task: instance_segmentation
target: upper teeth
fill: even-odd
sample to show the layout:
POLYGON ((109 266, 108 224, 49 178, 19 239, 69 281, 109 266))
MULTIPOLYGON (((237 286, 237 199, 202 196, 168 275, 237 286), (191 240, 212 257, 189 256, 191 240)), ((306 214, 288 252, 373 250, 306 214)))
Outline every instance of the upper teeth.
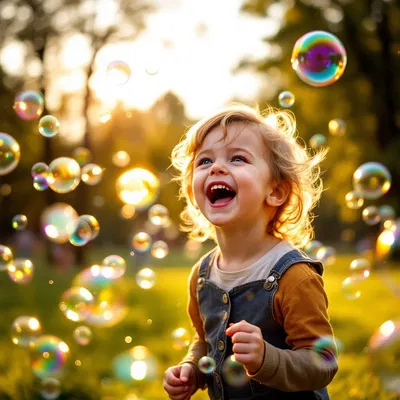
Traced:
POLYGON ((224 185, 214 185, 211 187, 211 191, 213 191, 217 189, 225 189, 231 191, 231 189, 224 185))

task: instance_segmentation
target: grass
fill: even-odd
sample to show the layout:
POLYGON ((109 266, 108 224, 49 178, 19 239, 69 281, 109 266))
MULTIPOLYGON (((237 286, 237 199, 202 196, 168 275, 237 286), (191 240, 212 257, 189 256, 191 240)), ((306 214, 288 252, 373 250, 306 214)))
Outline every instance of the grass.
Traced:
MULTIPOLYGON (((20 315, 35 315, 41 322, 44 333, 58 336, 68 343, 72 354, 61 379, 63 394, 62 399, 84 399, 83 393, 88 393, 88 399, 101 398, 105 400, 118 399, 129 399, 128 394, 136 393, 141 399, 156 400, 168 398, 162 388, 162 374, 167 367, 178 363, 184 354, 184 350, 173 350, 171 335, 172 330, 178 327, 191 328, 186 314, 187 280, 193 261, 184 257, 180 251, 174 251, 164 260, 152 264, 157 276, 157 283, 150 291, 139 288, 134 279, 137 268, 130 259, 123 289, 127 289, 126 303, 128 307, 128 314, 121 324, 108 328, 92 327, 93 339, 87 347, 79 346, 72 337, 73 330, 80 324, 67 320, 60 310, 58 305, 61 294, 69 288, 77 269, 58 271, 50 269, 40 257, 35 258, 35 276, 29 285, 18 285, 11 281, 5 272, 0 278, 0 391, 7 393, 15 400, 32 399, 41 399, 39 393, 40 381, 31 374, 29 350, 14 346, 10 339, 10 330, 13 320, 20 315), (158 378, 151 381, 136 382, 127 384, 116 379, 112 367, 112 360, 118 354, 138 345, 147 346, 158 362, 158 378), (127 335, 132 337, 132 343, 124 342, 127 335), (80 360, 81 366, 74 365, 76 360, 80 360)), ((378 274, 373 273, 365 282, 361 297, 352 301, 342 295, 341 285, 353 256, 341 255, 334 266, 327 268, 325 275, 325 284, 330 303, 329 312, 336 336, 341 340, 344 347, 339 359, 340 370, 328 388, 332 399, 396 399, 396 395, 385 393, 378 378, 371 371, 368 355, 365 350, 370 337, 384 321, 398 317, 398 300, 378 274)), ((126 248, 109 250, 103 248, 90 251, 88 265, 101 262, 104 256, 113 253, 129 258, 126 248)), ((203 400, 208 398, 205 392, 198 392, 192 399, 203 400)))

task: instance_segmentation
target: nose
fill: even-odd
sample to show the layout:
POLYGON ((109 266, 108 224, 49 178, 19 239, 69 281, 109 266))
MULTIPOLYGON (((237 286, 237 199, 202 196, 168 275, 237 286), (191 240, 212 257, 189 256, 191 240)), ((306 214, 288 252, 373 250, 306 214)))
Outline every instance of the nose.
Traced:
POLYGON ((212 166, 209 171, 210 176, 215 175, 226 175, 228 172, 225 166, 219 162, 214 162, 212 166))

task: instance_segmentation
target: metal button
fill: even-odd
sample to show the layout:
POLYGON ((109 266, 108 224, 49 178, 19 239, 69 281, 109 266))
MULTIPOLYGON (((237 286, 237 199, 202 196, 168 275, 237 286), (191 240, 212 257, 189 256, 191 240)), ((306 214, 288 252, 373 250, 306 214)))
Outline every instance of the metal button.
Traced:
POLYGON ((270 281, 271 283, 275 281, 275 277, 271 275, 271 277, 270 275, 267 279, 269 283, 270 281))
POLYGON ((223 340, 219 340, 217 344, 217 346, 218 350, 223 351, 225 348, 225 344, 223 340))
POLYGON ((222 314, 222 319, 225 320, 228 318, 228 314, 225 310, 222 314))
POLYGON ((205 281, 205 279, 203 278, 199 278, 197 283, 197 287, 198 289, 199 290, 203 289, 205 281))
POLYGON ((220 384, 220 379, 218 375, 215 375, 215 382, 218 384, 220 384))
POLYGON ((229 300, 228 297, 228 296, 225 292, 222 297, 224 303, 227 304, 229 300))

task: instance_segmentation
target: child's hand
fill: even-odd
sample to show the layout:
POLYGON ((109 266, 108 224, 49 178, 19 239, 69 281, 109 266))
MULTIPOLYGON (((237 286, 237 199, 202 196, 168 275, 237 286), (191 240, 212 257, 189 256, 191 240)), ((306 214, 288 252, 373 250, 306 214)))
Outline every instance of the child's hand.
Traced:
POLYGON ((264 356, 265 346, 262 334, 259 327, 258 327, 243 320, 237 323, 231 323, 225 333, 232 338, 233 347, 233 351, 236 361, 242 363, 248 374, 253 375, 259 370, 263 362, 264 356))
POLYGON ((170 399, 175 400, 189 400, 196 390, 196 373, 193 366, 188 363, 184 363, 184 364, 171 367, 166 370, 164 376, 164 389, 168 394, 170 399))

